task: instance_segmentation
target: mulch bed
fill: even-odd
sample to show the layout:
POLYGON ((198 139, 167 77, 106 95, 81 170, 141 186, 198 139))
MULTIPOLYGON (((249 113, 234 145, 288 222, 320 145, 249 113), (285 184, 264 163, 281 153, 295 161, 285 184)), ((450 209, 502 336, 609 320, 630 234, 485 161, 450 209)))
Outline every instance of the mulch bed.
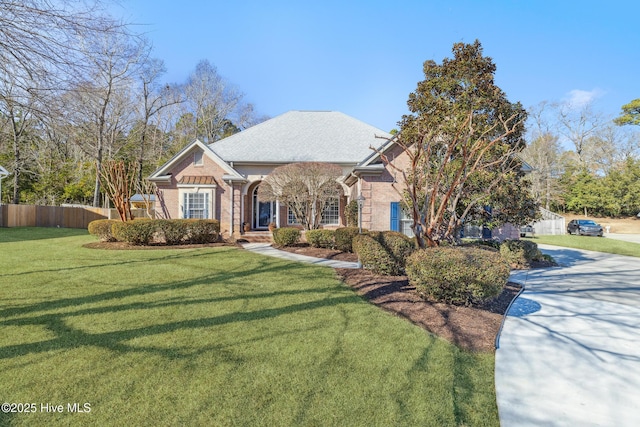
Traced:
MULTIPOLYGON (((459 306, 426 301, 419 296, 414 287, 410 286, 406 276, 379 276, 363 269, 336 269, 337 273, 343 281, 370 302, 396 315, 403 317, 430 332, 464 349, 476 352, 494 352, 497 335, 500 331, 504 316, 511 302, 521 290, 521 285, 514 283, 508 283, 500 295, 479 305, 469 306, 459 306)), ((304 244, 300 244, 293 247, 280 248, 287 251, 315 257, 355 262, 358 258, 355 254, 310 247, 304 244)))

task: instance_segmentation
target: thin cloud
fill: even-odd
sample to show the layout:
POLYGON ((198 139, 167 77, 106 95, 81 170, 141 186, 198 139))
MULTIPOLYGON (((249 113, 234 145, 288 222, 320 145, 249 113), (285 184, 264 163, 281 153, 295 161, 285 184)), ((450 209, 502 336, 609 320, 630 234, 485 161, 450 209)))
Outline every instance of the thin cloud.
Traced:
POLYGON ((585 107, 589 105, 594 101, 604 95, 604 91, 597 88, 590 91, 575 89, 570 91, 564 101, 571 109, 580 109, 585 107))

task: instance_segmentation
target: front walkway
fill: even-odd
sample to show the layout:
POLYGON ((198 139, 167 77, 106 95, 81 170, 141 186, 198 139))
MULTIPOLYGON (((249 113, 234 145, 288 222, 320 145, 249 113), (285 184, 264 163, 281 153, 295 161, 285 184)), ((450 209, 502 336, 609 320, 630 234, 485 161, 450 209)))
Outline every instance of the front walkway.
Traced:
POLYGON ((247 250, 269 256, 295 261, 308 263, 336 268, 349 268, 353 269, 360 268, 359 263, 344 261, 323 259, 292 253, 285 251, 279 250, 271 246, 271 243, 245 243, 241 245, 247 250))
POLYGON ((543 252, 552 255, 562 266, 556 268, 515 272, 510 279, 525 285, 525 290, 512 306, 506 318, 496 353, 496 389, 501 426, 640 426, 640 288, 640 259, 594 252, 540 245, 543 252))

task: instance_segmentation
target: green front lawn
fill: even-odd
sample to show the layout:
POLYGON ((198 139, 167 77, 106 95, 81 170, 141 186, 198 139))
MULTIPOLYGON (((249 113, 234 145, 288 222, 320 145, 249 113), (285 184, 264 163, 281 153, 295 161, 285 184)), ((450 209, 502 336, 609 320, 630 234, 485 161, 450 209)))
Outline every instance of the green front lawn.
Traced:
POLYGON ((494 355, 467 353, 407 322, 367 303, 336 279, 332 269, 268 258, 232 247, 215 248, 112 251, 82 248, 94 238, 74 230, 21 228, 0 230, 0 401, 35 405, 36 413, 0 414, 0 425, 197 425, 414 426, 498 425, 493 373, 494 355), (67 404, 89 404, 90 413, 69 413, 67 404), (63 405, 64 413, 45 413, 44 407, 63 405))
POLYGON ((640 244, 622 241, 604 237, 581 236, 571 235, 539 235, 534 238, 528 239, 539 244, 546 244, 571 248, 587 250, 629 256, 640 257, 640 244))

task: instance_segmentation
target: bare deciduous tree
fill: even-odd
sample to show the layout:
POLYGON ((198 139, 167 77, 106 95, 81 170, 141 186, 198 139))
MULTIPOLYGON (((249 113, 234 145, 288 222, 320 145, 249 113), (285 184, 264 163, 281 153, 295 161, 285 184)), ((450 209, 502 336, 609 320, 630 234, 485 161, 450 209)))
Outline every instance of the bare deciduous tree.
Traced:
POLYGON ((0 79, 5 79, 9 76, 16 80, 18 85, 24 89, 34 90, 32 83, 37 80, 40 84, 39 90, 59 90, 68 78, 73 78, 84 66, 80 53, 80 41, 102 34, 128 33, 127 26, 111 17, 98 1, 48 0, 0 0, 0 79))
POLYGON ((259 197, 264 200, 278 201, 284 204, 294 213, 295 217, 308 230, 320 228, 323 211, 328 204, 339 196, 337 179, 343 174, 339 166, 331 164, 316 162, 306 162, 304 163, 293 163, 275 168, 261 183, 258 191, 259 197))
MULTIPOLYGON (((73 102, 67 108, 70 112, 69 120, 73 122, 77 129, 82 131, 77 140, 87 154, 93 157, 97 170, 101 169, 102 162, 111 150, 115 150, 114 144, 119 132, 129 124, 124 122, 132 117, 134 109, 131 94, 135 78, 139 73, 148 56, 149 47, 144 41, 126 36, 104 36, 96 40, 91 40, 86 43, 86 61, 92 65, 82 83, 76 86, 71 93, 73 102)), ((96 176, 93 202, 94 206, 100 206, 100 178, 96 176)))
POLYGON ((205 142, 212 143, 222 138, 263 121, 265 118, 256 117, 253 105, 243 102, 244 95, 235 86, 219 75, 216 67, 206 60, 202 60, 197 65, 184 87, 185 103, 187 108, 180 120, 184 121, 182 128, 191 134, 187 135, 189 141, 198 138, 205 142))
POLYGON ((559 138, 552 130, 546 117, 549 109, 548 104, 543 102, 538 106, 529 110, 530 127, 529 131, 530 141, 526 148, 521 153, 523 160, 533 168, 528 178, 532 185, 532 192, 537 201, 543 203, 546 209, 550 209, 552 201, 554 201, 558 193, 557 180, 562 172, 560 160, 560 149, 559 138))
POLYGON ((576 107, 569 103, 563 103, 556 106, 558 112, 559 126, 559 132, 567 138, 573 144, 579 160, 584 167, 588 161, 589 143, 592 139, 603 126, 603 120, 600 114, 593 111, 591 104, 576 107))

